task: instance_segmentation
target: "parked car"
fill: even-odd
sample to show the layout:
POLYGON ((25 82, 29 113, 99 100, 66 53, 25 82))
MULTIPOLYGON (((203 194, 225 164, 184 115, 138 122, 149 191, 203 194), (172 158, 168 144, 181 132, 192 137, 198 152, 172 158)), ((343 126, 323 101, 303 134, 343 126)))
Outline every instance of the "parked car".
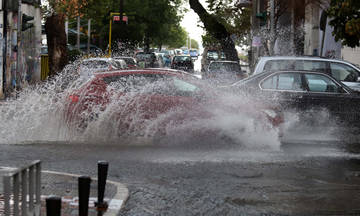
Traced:
POLYGON ((138 52, 135 54, 135 58, 139 66, 139 67, 144 68, 153 68, 158 67, 157 62, 157 58, 155 53, 153 52, 148 53, 144 52, 138 52))
POLYGON ((191 72, 195 71, 194 70, 194 64, 191 57, 188 55, 178 55, 174 57, 171 64, 171 68, 174 69, 181 70, 191 72))
POLYGON ((242 70, 241 69, 239 62, 233 61, 213 61, 209 64, 208 68, 202 77, 205 79, 214 81, 219 84, 231 84, 235 82, 245 78, 248 76, 246 72, 242 70))
POLYGON ((136 59, 131 57, 125 56, 120 56, 116 57, 112 57, 116 60, 121 59, 122 61, 123 59, 126 65, 126 68, 136 68, 138 67, 136 59))
MULTIPOLYGON (((187 121, 195 119, 210 119, 212 114, 203 107, 216 103, 212 94, 205 94, 207 91, 200 80, 194 76, 185 72, 162 69, 138 69, 136 70, 128 70, 116 71, 105 73, 98 73, 78 89, 70 92, 67 98, 65 111, 64 115, 68 125, 77 129, 83 129, 87 127, 90 121, 96 121, 98 117, 105 113, 108 107, 113 108, 110 112, 113 124, 120 136, 129 132, 138 134, 142 133, 146 124, 156 122, 160 124, 156 129, 156 133, 162 134, 166 133, 166 124, 181 124, 182 121, 187 121), (157 119, 161 114, 163 118, 157 119)), ((241 113, 262 122, 271 127, 278 127, 282 122, 282 116, 275 114, 274 116, 268 115, 266 111, 270 109, 269 107, 260 107, 249 109, 248 104, 244 103, 242 106, 228 107, 236 113, 241 113)))
POLYGON ((189 51, 189 55, 194 59, 198 59, 198 57, 199 55, 197 50, 196 49, 192 49, 190 50, 189 51))
POLYGON ((355 90, 360 90, 360 79, 359 81, 360 70, 357 66, 351 63, 341 60, 316 57, 305 56, 301 57, 287 56, 275 56, 271 57, 262 57, 259 59, 254 71, 254 75, 266 71, 292 70, 318 71, 326 73, 332 76, 337 80, 342 82, 346 85, 355 90))
POLYGON ((202 54, 201 65, 201 71, 203 72, 207 70, 209 65, 211 61, 226 60, 225 54, 221 50, 213 48, 206 47, 203 52, 202 54))
MULTIPOLYGON (((250 94, 256 99, 260 100, 266 103, 275 104, 279 105, 283 111, 295 111, 303 116, 310 116, 310 119, 304 119, 304 121, 310 121, 318 115, 320 111, 324 110, 331 114, 331 120, 336 120, 337 123, 347 126, 351 126, 360 127, 360 114, 359 110, 360 104, 360 93, 351 89, 331 76, 323 72, 311 71, 270 71, 265 73, 259 73, 233 84, 230 88, 234 91, 250 94)), ((329 118, 326 122, 328 123, 329 118)))
POLYGON ((78 73, 82 79, 88 79, 96 72, 102 72, 115 70, 120 69, 122 69, 121 64, 111 58, 90 58, 82 60, 78 67, 78 73))

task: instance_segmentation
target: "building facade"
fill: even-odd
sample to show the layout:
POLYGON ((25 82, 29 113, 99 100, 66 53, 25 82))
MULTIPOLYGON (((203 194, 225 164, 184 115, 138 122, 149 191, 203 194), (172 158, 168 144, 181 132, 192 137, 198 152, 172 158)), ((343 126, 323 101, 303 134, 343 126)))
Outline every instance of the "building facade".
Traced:
POLYGON ((40 0, 2 0, 1 4, 0 19, 0 24, 2 23, 0 30, 1 35, 0 39, 1 55, 0 60, 2 64, 0 71, 1 82, 0 91, 0 99, 2 99, 27 85, 27 84, 39 81, 41 72, 40 63, 41 58, 40 54, 41 50, 41 17, 40 0))

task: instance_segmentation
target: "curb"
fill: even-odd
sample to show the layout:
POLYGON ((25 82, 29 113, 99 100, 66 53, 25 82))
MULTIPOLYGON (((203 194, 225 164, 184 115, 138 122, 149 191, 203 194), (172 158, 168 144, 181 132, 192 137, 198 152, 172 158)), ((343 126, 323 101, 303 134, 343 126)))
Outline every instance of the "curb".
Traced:
MULTIPOLYGON (((114 196, 110 199, 108 211, 104 212, 103 216, 116 216, 124 206, 129 197, 129 193, 128 189, 124 184, 117 182, 109 180, 106 181, 106 182, 115 186, 116 188, 116 192, 114 196)), ((54 175, 58 175, 71 177, 76 178, 80 177, 81 175, 53 171, 45 170, 41 172, 44 173, 54 175)), ((16 168, 10 167, 0 167, 0 171, 2 168, 4 172, 9 171, 16 168)), ((92 180, 97 181, 97 178, 91 178, 92 180)))
MULTIPOLYGON (((118 203, 112 203, 112 200, 116 200, 115 202, 119 201, 117 200, 122 200, 121 204, 120 205, 117 210, 113 209, 110 209, 110 208, 102 215, 105 216, 116 216, 119 212, 124 206, 129 196, 129 192, 127 187, 124 185, 118 182, 107 180, 107 184, 108 183, 115 185, 117 189, 117 191, 115 195, 111 200, 109 204, 109 207, 112 206, 118 206, 118 203)), ((42 173, 46 173, 50 174, 59 175, 68 176, 76 178, 80 177, 81 175, 52 171, 48 171, 44 170, 46 171, 42 171, 42 173)), ((90 178, 93 180, 97 181, 97 178, 90 178)))

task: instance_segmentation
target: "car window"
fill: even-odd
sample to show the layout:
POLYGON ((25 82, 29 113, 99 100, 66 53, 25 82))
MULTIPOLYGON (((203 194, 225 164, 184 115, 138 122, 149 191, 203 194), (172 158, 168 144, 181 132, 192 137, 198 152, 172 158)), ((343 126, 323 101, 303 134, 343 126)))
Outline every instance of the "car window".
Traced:
POLYGON ((191 61, 191 58, 188 56, 177 56, 174 58, 174 62, 191 61))
POLYGON ((297 60, 287 59, 285 60, 270 60, 265 64, 264 69, 266 71, 296 70, 315 71, 327 72, 326 71, 326 62, 324 61, 301 60, 297 60))
POLYGON ((271 60, 267 61, 264 67, 265 72, 266 71, 270 71, 293 70, 294 68, 295 61, 293 60, 271 60))
POLYGON ((214 71, 219 72, 241 72, 241 69, 239 64, 228 62, 212 62, 209 66, 209 70, 210 72, 214 71))
POLYGON ((284 90, 301 91, 305 91, 301 81, 301 74, 297 73, 280 73, 267 78, 261 83, 261 87, 264 89, 269 89, 284 90))
POLYGON ((160 94, 174 96, 190 96, 197 93, 200 89, 193 84, 180 79, 174 76, 169 76, 157 74, 141 74, 137 75, 123 75, 107 77, 102 78, 107 85, 109 89, 118 90, 125 92, 139 92, 147 94, 160 94))
POLYGON ((311 71, 315 71, 326 72, 326 62, 324 61, 320 61, 302 60, 296 60, 295 62, 294 69, 297 70, 311 71))
POLYGON ((353 68, 347 65, 340 63, 330 63, 331 73, 334 78, 340 81, 349 81, 349 82, 353 81, 357 81, 357 77, 359 76, 358 72, 353 68))
POLYGON ((305 79, 306 81, 310 92, 322 92, 337 93, 341 93, 342 91, 341 87, 332 80, 326 76, 325 75, 317 74, 305 74, 305 79))

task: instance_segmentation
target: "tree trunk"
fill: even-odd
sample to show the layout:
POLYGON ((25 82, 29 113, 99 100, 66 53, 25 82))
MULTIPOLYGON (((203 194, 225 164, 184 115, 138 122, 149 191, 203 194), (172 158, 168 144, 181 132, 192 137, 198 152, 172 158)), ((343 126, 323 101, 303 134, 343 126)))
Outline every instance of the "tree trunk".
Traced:
POLYGON ((46 18, 45 27, 47 38, 48 49, 49 63, 49 76, 53 76, 62 71, 68 62, 67 53, 67 45, 65 29, 65 15, 54 14, 46 18))
POLYGON ((231 36, 229 32, 226 30, 225 26, 218 22, 215 16, 208 13, 200 3, 199 0, 189 0, 189 2, 191 9, 193 9, 195 13, 197 13, 203 23, 206 30, 216 39, 220 42, 222 50, 228 60, 236 61, 240 61, 239 60, 236 49, 235 50, 235 45, 233 41, 230 36, 231 36))

